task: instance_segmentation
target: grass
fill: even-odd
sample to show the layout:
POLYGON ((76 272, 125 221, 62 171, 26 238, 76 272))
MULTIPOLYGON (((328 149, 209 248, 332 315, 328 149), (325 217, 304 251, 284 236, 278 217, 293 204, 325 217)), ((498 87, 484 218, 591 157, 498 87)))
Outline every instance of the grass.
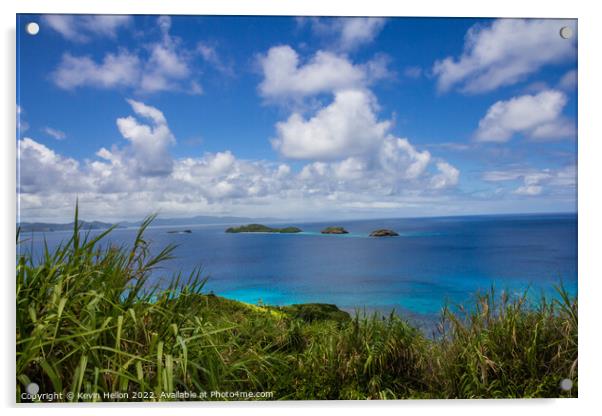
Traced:
MULTIPOLYGON (((16 268, 16 367, 17 401, 22 401, 26 386, 35 381, 40 387, 40 393, 61 392, 63 401, 144 400, 153 401, 178 399, 174 392, 273 392, 271 399, 351 399, 558 397, 577 397, 577 302, 559 286, 559 298, 529 306, 526 296, 513 299, 491 292, 479 296, 474 308, 461 312, 444 309, 436 336, 431 339, 396 315, 351 317, 332 305, 311 304, 276 307, 246 304, 203 293, 204 280, 199 270, 187 276, 176 274, 168 288, 150 287, 149 274, 173 255, 173 245, 152 256, 143 234, 153 218, 146 219, 130 247, 116 247, 104 242, 111 228, 94 237, 79 230, 77 213, 71 238, 55 250, 45 249, 41 259, 34 260, 28 253, 19 253, 16 268), (575 383, 571 392, 560 391, 559 382, 568 377, 575 383), (128 397, 105 397, 112 392, 128 393, 128 397)), ((246 397, 206 397, 213 400, 242 399, 246 397)))

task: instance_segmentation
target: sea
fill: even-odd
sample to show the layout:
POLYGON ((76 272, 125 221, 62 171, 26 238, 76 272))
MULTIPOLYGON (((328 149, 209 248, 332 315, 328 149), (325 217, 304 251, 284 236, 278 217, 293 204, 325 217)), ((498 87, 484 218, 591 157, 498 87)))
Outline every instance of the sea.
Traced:
MULTIPOLYGON (((273 224, 265 225, 300 227, 304 232, 295 234, 261 233, 224 233, 230 224, 150 227, 145 234, 153 252, 157 252, 168 244, 176 244, 175 257, 153 273, 151 283, 166 285, 176 272, 190 273, 199 266, 207 280, 204 290, 224 297, 255 304, 280 305, 315 302, 333 304, 352 313, 381 314, 396 313, 421 326, 431 327, 444 306, 459 307, 474 304, 476 294, 491 291, 517 296, 525 294, 535 303, 543 296, 549 299, 557 296, 556 287, 561 284, 571 295, 576 296, 578 287, 577 252, 577 214, 526 214, 508 215, 389 219, 273 224), (320 230, 328 226, 342 226, 350 233, 342 235, 321 234, 320 230), (398 232, 398 237, 369 237, 371 231, 383 228, 398 232), (169 233, 187 228, 191 233, 169 233)), ((34 257, 41 255, 44 239, 51 249, 69 237, 69 230, 22 235, 29 240, 19 249, 33 251, 34 257)), ((117 245, 130 245, 135 237, 135 227, 113 230, 106 241, 117 245)))

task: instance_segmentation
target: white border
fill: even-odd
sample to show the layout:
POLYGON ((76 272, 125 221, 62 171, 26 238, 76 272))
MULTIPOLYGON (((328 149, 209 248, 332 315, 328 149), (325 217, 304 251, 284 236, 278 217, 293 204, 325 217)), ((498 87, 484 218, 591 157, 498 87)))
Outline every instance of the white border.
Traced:
POLYGON ((455 415, 484 414, 507 416, 509 412, 531 412, 568 415, 586 413, 596 407, 600 380, 600 350, 602 343, 599 319, 601 302, 596 297, 602 293, 602 271, 596 257, 600 256, 601 210, 599 191, 601 145, 600 110, 600 76, 602 72, 599 41, 602 37, 602 21, 594 6, 595 2, 558 1, 530 2, 523 0, 503 0, 496 3, 466 0, 425 0, 397 3, 390 0, 349 1, 319 0, 218 0, 214 1, 172 0, 150 0, 140 1, 104 0, 75 1, 63 0, 5 0, 0 3, 2 30, 1 80, 3 84, 0 114, 5 133, 2 142, 2 233, 0 252, 3 274, 2 304, 4 337, 0 345, 4 365, 0 382, 0 396, 8 414, 42 412, 46 414, 101 414, 126 408, 129 413, 143 413, 148 416, 176 412, 181 415, 205 412, 224 414, 305 414, 319 410, 338 411, 353 415, 374 412, 390 414, 410 413, 455 415), (14 351, 14 271, 15 247, 14 243, 15 211, 15 17, 17 13, 62 13, 162 14, 335 15, 477 17, 567 17, 579 19, 579 294, 580 340, 579 399, 567 400, 437 401, 367 402, 319 402, 175 404, 176 409, 169 410, 167 405, 136 404, 127 406, 111 405, 102 407, 76 406, 14 407, 14 351))

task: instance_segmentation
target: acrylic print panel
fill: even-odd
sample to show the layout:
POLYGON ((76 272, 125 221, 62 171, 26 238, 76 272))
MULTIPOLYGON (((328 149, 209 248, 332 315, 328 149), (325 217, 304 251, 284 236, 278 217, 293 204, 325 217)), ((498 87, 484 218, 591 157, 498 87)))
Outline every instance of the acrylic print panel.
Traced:
POLYGON ((577 21, 554 19, 365 18, 202 16, 28 15, 17 16, 18 218, 16 285, 16 385, 18 402, 75 402, 211 400, 290 400, 577 397, 577 21))

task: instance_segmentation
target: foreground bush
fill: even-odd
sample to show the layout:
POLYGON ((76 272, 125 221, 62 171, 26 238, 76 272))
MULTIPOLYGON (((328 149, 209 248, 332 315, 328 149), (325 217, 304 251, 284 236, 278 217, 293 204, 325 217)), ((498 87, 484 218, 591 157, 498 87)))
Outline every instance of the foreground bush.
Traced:
MULTIPOLYGON (((31 381, 39 385, 42 392, 62 392, 66 401, 120 400, 118 396, 107 398, 104 393, 127 392, 127 400, 165 400, 182 399, 173 393, 191 391, 270 392, 274 395, 255 399, 353 399, 519 397, 577 396, 577 301, 560 288, 560 300, 542 301, 535 307, 528 306, 526 297, 512 300, 492 293, 479 297, 475 308, 462 314, 444 310, 438 334, 431 339, 395 315, 352 318, 332 305, 309 304, 284 307, 255 306, 201 293, 205 281, 198 270, 189 276, 175 275, 166 289, 149 286, 149 275, 173 254, 173 245, 152 256, 143 234, 153 218, 145 220, 130 248, 101 245, 110 229, 93 238, 78 228, 77 211, 72 237, 51 253, 46 247, 40 260, 27 253, 19 253, 16 270, 17 402, 31 381), (575 382, 570 392, 560 391, 559 382, 566 377, 575 382)), ((229 399, 210 396, 206 399, 229 399)))
POLYGON ((526 296, 509 301, 507 295, 495 296, 494 292, 478 296, 475 310, 459 315, 444 310, 439 342, 432 344, 434 359, 431 363, 431 390, 443 397, 472 398, 487 397, 507 398, 514 397, 556 397, 560 396, 559 383, 564 377, 572 380, 575 385, 572 390, 574 396, 577 392, 577 300, 572 300, 561 286, 558 290, 560 300, 547 301, 543 299, 535 306, 528 306, 526 296))

